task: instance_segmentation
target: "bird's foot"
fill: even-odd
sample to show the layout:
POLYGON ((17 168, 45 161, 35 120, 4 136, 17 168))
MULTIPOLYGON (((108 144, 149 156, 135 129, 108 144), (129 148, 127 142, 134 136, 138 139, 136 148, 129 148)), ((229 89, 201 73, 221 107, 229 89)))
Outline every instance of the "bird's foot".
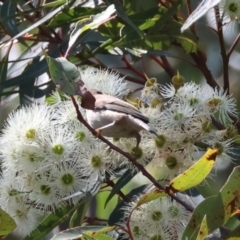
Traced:
POLYGON ((101 133, 102 129, 100 128, 96 129, 95 130, 97 134, 97 136, 101 135, 101 133))

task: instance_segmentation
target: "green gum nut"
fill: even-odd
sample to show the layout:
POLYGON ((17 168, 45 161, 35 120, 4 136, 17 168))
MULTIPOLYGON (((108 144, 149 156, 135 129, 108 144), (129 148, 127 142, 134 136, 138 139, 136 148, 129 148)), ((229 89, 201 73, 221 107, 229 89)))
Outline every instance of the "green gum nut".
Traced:
POLYGON ((151 104, 151 108, 155 108, 162 104, 162 103, 161 99, 157 98, 156 98, 152 100, 151 104))
POLYGON ((176 93, 178 89, 183 86, 184 82, 185 82, 185 78, 179 74, 179 73, 178 71, 176 75, 172 77, 172 82, 174 87, 175 87, 176 91, 176 93))
POLYGON ((151 78, 146 80, 148 81, 145 83, 145 87, 151 87, 152 86, 157 82, 156 78, 151 78))
POLYGON ((138 108, 140 108, 142 103, 142 102, 137 96, 133 101, 133 105, 138 108))

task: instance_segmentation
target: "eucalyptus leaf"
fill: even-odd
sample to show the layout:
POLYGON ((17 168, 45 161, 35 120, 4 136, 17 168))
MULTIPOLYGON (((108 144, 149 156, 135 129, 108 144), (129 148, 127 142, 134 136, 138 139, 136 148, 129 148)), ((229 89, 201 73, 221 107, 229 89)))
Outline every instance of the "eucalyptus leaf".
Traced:
POLYGON ((1 209, 0 210, 0 238, 2 239, 4 238, 13 231, 16 227, 17 226, 15 222, 6 212, 1 209))
POLYGON ((112 189, 107 199, 106 198, 105 207, 106 207, 108 203, 112 198, 115 194, 116 194, 137 174, 137 170, 133 171, 129 169, 129 170, 126 171, 118 180, 112 189))
POLYGON ((19 42, 28 47, 28 46, 25 41, 20 37, 23 35, 19 35, 19 31, 17 26, 17 22, 14 16, 15 16, 15 12, 17 11, 17 2, 15 1, 10 0, 6 0, 1 7, 0 12, 0 19, 1 23, 10 35, 11 37, 16 36, 14 39, 18 39, 19 41, 19 42))

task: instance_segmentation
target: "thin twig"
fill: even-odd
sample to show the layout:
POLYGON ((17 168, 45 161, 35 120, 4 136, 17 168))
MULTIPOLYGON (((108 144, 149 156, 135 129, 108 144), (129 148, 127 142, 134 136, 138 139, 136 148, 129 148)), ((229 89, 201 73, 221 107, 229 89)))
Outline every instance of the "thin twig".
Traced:
POLYGON ((206 64, 206 57, 204 53, 202 51, 198 50, 197 53, 192 53, 190 54, 192 58, 195 62, 198 69, 201 71, 205 78, 207 83, 213 88, 218 88, 219 90, 219 86, 215 80, 211 72, 208 68, 206 64))
POLYGON ((171 78, 172 77, 176 74, 175 73, 166 56, 160 56, 161 59, 164 64, 165 68, 165 70, 168 74, 171 78))
POLYGON ((222 60, 223 70, 223 74, 224 90, 229 94, 229 75, 228 70, 229 58, 226 53, 225 43, 224 40, 223 31, 223 27, 222 22, 219 16, 220 15, 219 11, 219 7, 217 5, 214 9, 218 32, 218 36, 221 52, 222 60))
POLYGON ((146 79, 143 73, 139 71, 135 68, 131 65, 133 64, 130 64, 125 55, 122 55, 122 61, 126 64, 127 68, 133 71, 133 72, 141 77, 146 79))
POLYGON ((153 55, 150 56, 150 57, 163 68, 168 75, 172 78, 174 76, 174 72, 170 65, 165 56, 161 56, 161 60, 157 57, 153 55))
MULTIPOLYGON (((188 16, 190 16, 192 12, 191 4, 190 0, 187 0, 187 5, 186 3, 188 14, 188 16)), ((195 26, 193 23, 190 27, 190 29, 196 36, 195 26)))
POLYGON ((142 172, 142 174, 146 177, 159 189, 165 192, 173 199, 177 202, 179 203, 186 208, 186 210, 190 211, 191 212, 194 210, 192 206, 190 206, 175 195, 168 192, 165 187, 164 187, 142 166, 133 156, 114 145, 109 141, 101 135, 96 132, 95 129, 92 128, 83 117, 81 113, 74 97, 72 96, 71 95, 71 99, 75 108, 77 114, 77 118, 80 122, 84 124, 93 135, 98 138, 103 142, 107 144, 110 148, 110 149, 114 150, 122 155, 128 159, 134 166, 138 168, 138 170, 142 172))
POLYGON ((238 43, 240 39, 240 32, 234 41, 227 54, 227 56, 229 59, 233 51, 238 43))

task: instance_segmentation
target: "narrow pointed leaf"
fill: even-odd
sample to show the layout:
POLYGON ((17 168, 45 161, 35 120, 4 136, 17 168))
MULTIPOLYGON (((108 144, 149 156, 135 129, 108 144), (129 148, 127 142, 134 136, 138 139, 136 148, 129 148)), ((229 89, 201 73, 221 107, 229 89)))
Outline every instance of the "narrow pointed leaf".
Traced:
POLYGON ((240 193, 239 183, 240 181, 240 166, 236 167, 235 167, 233 171, 229 177, 227 181, 220 191, 215 202, 212 206, 211 210, 207 216, 207 222, 210 233, 211 232, 213 231, 224 224, 230 219, 231 215, 235 213, 240 206, 240 197, 239 199, 240 193))
POLYGON ((181 32, 185 31, 188 28, 201 17, 210 9, 216 5, 221 1, 219 0, 202 0, 202 1, 199 5, 191 14, 187 19, 183 25, 181 29, 181 32))
POLYGON ((106 10, 98 14, 94 15, 87 19, 84 19, 78 22, 77 23, 73 31, 70 36, 69 45, 67 52, 69 51, 69 50, 73 45, 76 41, 79 36, 84 32, 89 29, 94 29, 96 28, 107 21, 111 16, 111 15, 115 13, 116 10, 115 9, 114 5, 110 5, 106 10))
POLYGON ((50 214, 45 218, 43 220, 31 233, 31 234, 27 236, 22 240, 33 240, 31 239, 37 240, 41 240, 51 231, 57 226, 61 223, 65 221, 70 218, 70 217, 73 213, 78 207, 81 203, 89 199, 88 198, 87 196, 86 198, 82 199, 75 205, 69 205, 56 210, 55 212, 50 214))
POLYGON ((209 234, 207 225, 206 216, 207 215, 205 215, 202 221, 198 234, 196 240, 203 240, 205 239, 205 235, 206 236, 209 234))
POLYGON ((66 1, 68 2, 50 12, 38 21, 37 22, 33 24, 29 27, 25 29, 21 32, 16 35, 9 40, 12 41, 18 38, 29 32, 34 29, 41 25, 47 21, 51 19, 58 13, 62 11, 63 11, 64 7, 65 7, 69 8, 75 1, 76 0, 72 0, 70 1, 66 1))
POLYGON ((116 183, 112 189, 112 190, 109 195, 105 203, 105 207, 106 207, 108 203, 112 198, 113 196, 119 192, 119 190, 125 186, 137 173, 137 171, 135 171, 129 170, 125 172, 122 176, 116 183))
MULTIPOLYGON (((6 30, 10 35, 12 37, 16 35, 18 35, 19 31, 17 25, 17 23, 14 16, 17 8, 17 1, 7 0, 6 0, 1 7, 0 12, 0 19, 1 23, 6 30)), ((17 37, 16 37, 19 41, 21 43, 27 47, 29 47, 28 46, 23 39, 19 36, 17 37)))
POLYGON ((166 193, 161 190, 157 189, 154 189, 154 190, 150 192, 145 194, 142 196, 141 197, 137 203, 137 206, 139 206, 143 204, 159 198, 166 196, 169 196, 166 193))
POLYGON ((133 31, 138 34, 141 39, 143 39, 145 37, 145 33, 138 28, 138 26, 136 26, 126 14, 124 10, 123 10, 121 5, 116 1, 114 1, 117 13, 119 17, 123 20, 126 25, 130 26, 133 31))
MULTIPOLYGON (((97 231, 102 229, 103 228, 102 226, 98 226, 92 225, 94 226, 87 226, 72 228, 70 228, 66 230, 60 232, 55 235, 51 240, 66 240, 66 239, 70 240, 74 240, 78 239, 80 240, 83 235, 84 232, 89 231, 97 231)), ((93 239, 91 238, 90 238, 91 240, 93 239)))
POLYGON ((89 206, 90 201, 86 201, 81 204, 80 205, 76 211, 75 211, 70 220, 69 227, 73 228, 74 227, 81 226, 82 223, 84 219, 89 206))
POLYGON ((169 190, 172 192, 184 191, 195 186, 199 184, 205 179, 212 169, 214 165, 215 161, 218 151, 217 149, 208 149, 207 151, 199 160, 183 173, 178 176, 171 181, 169 186, 169 190))
POLYGON ((207 212, 210 211, 211 207, 215 200, 216 200, 217 196, 212 196, 207 198, 203 201, 197 206, 192 214, 191 218, 186 227, 182 236, 182 240, 188 239, 189 240, 195 240, 197 236, 203 219, 207 212))
POLYGON ((224 225, 237 210, 240 205, 240 198, 239 200, 240 192, 239 186, 240 178, 240 166, 234 168, 233 172, 232 172, 227 181, 220 191, 218 195, 207 198, 196 207, 190 220, 183 234, 182 239, 188 238, 190 240, 195 240, 201 224, 204 217, 206 214, 206 220, 208 232, 202 232, 202 237, 206 237, 209 233, 224 225))
MULTIPOLYGON (((6 54, 2 59, 0 62, 0 74, 1 78, 0 79, 0 83, 3 82, 5 82, 7 78, 8 62, 8 60, 9 52, 11 48, 9 46, 9 48, 6 54)), ((0 101, 1 99, 1 94, 3 90, 3 88, 0 88, 0 101)))

